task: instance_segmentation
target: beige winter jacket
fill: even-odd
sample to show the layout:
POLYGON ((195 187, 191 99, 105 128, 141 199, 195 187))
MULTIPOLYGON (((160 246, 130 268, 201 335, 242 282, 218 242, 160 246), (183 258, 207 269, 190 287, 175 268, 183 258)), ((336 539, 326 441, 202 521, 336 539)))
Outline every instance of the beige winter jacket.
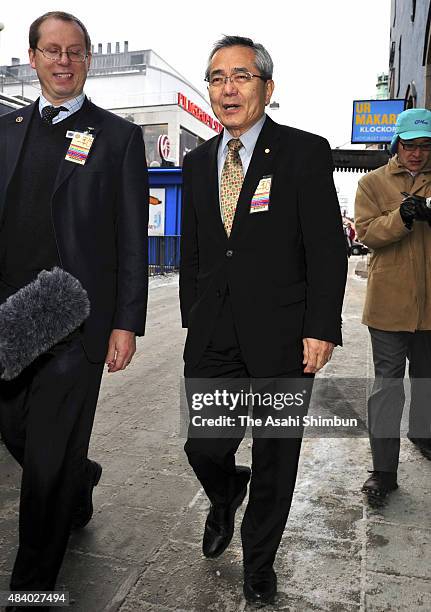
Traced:
POLYGON ((406 192, 427 197, 431 196, 431 160, 423 171, 414 177, 401 165, 396 154, 385 166, 367 174, 359 180, 355 203, 355 219, 358 236, 361 241, 373 250, 369 267, 367 292, 362 321, 367 325, 381 330, 400 331, 431 330, 431 228, 427 222, 414 221, 412 231, 406 228, 401 218, 399 211, 403 197, 400 192, 406 192))

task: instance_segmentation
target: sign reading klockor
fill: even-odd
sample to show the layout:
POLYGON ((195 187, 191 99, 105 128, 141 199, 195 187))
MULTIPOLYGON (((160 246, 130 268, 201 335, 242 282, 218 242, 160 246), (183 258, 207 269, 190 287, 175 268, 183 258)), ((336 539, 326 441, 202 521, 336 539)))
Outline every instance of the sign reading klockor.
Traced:
POLYGON ((182 107, 200 121, 215 131, 215 132, 220 133, 223 129, 222 125, 215 119, 213 118, 196 104, 188 99, 184 94, 178 93, 178 105, 182 107))
POLYGON ((353 144, 366 143, 390 143, 395 131, 395 127, 398 115, 404 110, 405 104, 404 99, 390 99, 386 100, 356 100, 353 102, 352 135, 351 141, 353 144))

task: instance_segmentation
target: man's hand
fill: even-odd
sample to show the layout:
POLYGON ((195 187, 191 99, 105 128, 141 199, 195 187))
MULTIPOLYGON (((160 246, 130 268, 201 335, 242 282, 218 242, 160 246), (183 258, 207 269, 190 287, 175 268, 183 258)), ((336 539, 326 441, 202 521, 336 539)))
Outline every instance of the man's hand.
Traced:
POLYGON ((111 333, 109 341, 108 350, 105 362, 108 366, 108 372, 110 373, 123 370, 129 365, 136 350, 136 338, 134 332, 118 329, 114 329, 111 333))
POLYGON ((330 359, 335 345, 331 342, 310 338, 303 338, 304 356, 303 363, 306 367, 304 369, 304 373, 315 373, 321 369, 330 359))
POLYGON ((406 198, 402 203, 400 207, 400 215, 407 229, 411 230, 413 225, 413 221, 415 220, 416 216, 416 211, 414 202, 412 202, 410 198, 406 198))
POLYGON ((400 213, 406 225, 407 224, 403 216, 402 210, 410 212, 406 213, 411 216, 413 214, 415 219, 419 221, 431 221, 431 209, 427 205, 427 199, 424 197, 415 195, 411 195, 406 192, 400 192, 405 198, 402 203, 400 210, 400 213))

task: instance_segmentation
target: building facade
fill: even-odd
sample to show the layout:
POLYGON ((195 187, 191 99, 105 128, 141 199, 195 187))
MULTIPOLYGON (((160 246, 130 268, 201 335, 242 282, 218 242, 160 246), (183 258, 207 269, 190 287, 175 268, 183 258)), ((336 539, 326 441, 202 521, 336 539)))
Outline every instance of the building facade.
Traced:
POLYGON ((25 106, 28 102, 22 100, 22 99, 0 93, 0 115, 6 114, 13 111, 25 106))
POLYGON ((431 17, 431 0, 391 0, 390 45, 389 76, 389 92, 391 98, 405 98, 407 108, 420 107, 431 108, 431 33, 430 29, 431 17))
POLYGON ((384 100, 388 99, 389 95, 389 91, 388 74, 384 73, 380 73, 377 78, 376 89, 376 100, 384 100))
MULTIPOLYGON (((114 46, 109 42, 104 53, 100 43, 93 51, 91 66, 85 88, 86 93, 93 102, 141 126, 143 131, 147 149, 147 161, 149 166, 159 166, 168 164, 177 166, 181 165, 185 154, 218 133, 221 129, 204 94, 152 50, 129 51, 127 40, 120 52, 119 42, 114 46)), ((17 96, 33 100, 39 96, 40 88, 36 74, 29 64, 21 64, 17 58, 13 58, 11 65, 0 67, 0 91, 9 96, 17 96)))

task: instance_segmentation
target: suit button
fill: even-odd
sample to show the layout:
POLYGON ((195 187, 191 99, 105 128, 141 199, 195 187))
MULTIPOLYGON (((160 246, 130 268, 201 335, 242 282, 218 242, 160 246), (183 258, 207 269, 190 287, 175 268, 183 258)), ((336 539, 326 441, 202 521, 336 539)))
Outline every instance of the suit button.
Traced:
POLYGON ((231 250, 227 250, 226 253, 226 257, 230 257, 229 258, 233 256, 233 251, 231 250))

